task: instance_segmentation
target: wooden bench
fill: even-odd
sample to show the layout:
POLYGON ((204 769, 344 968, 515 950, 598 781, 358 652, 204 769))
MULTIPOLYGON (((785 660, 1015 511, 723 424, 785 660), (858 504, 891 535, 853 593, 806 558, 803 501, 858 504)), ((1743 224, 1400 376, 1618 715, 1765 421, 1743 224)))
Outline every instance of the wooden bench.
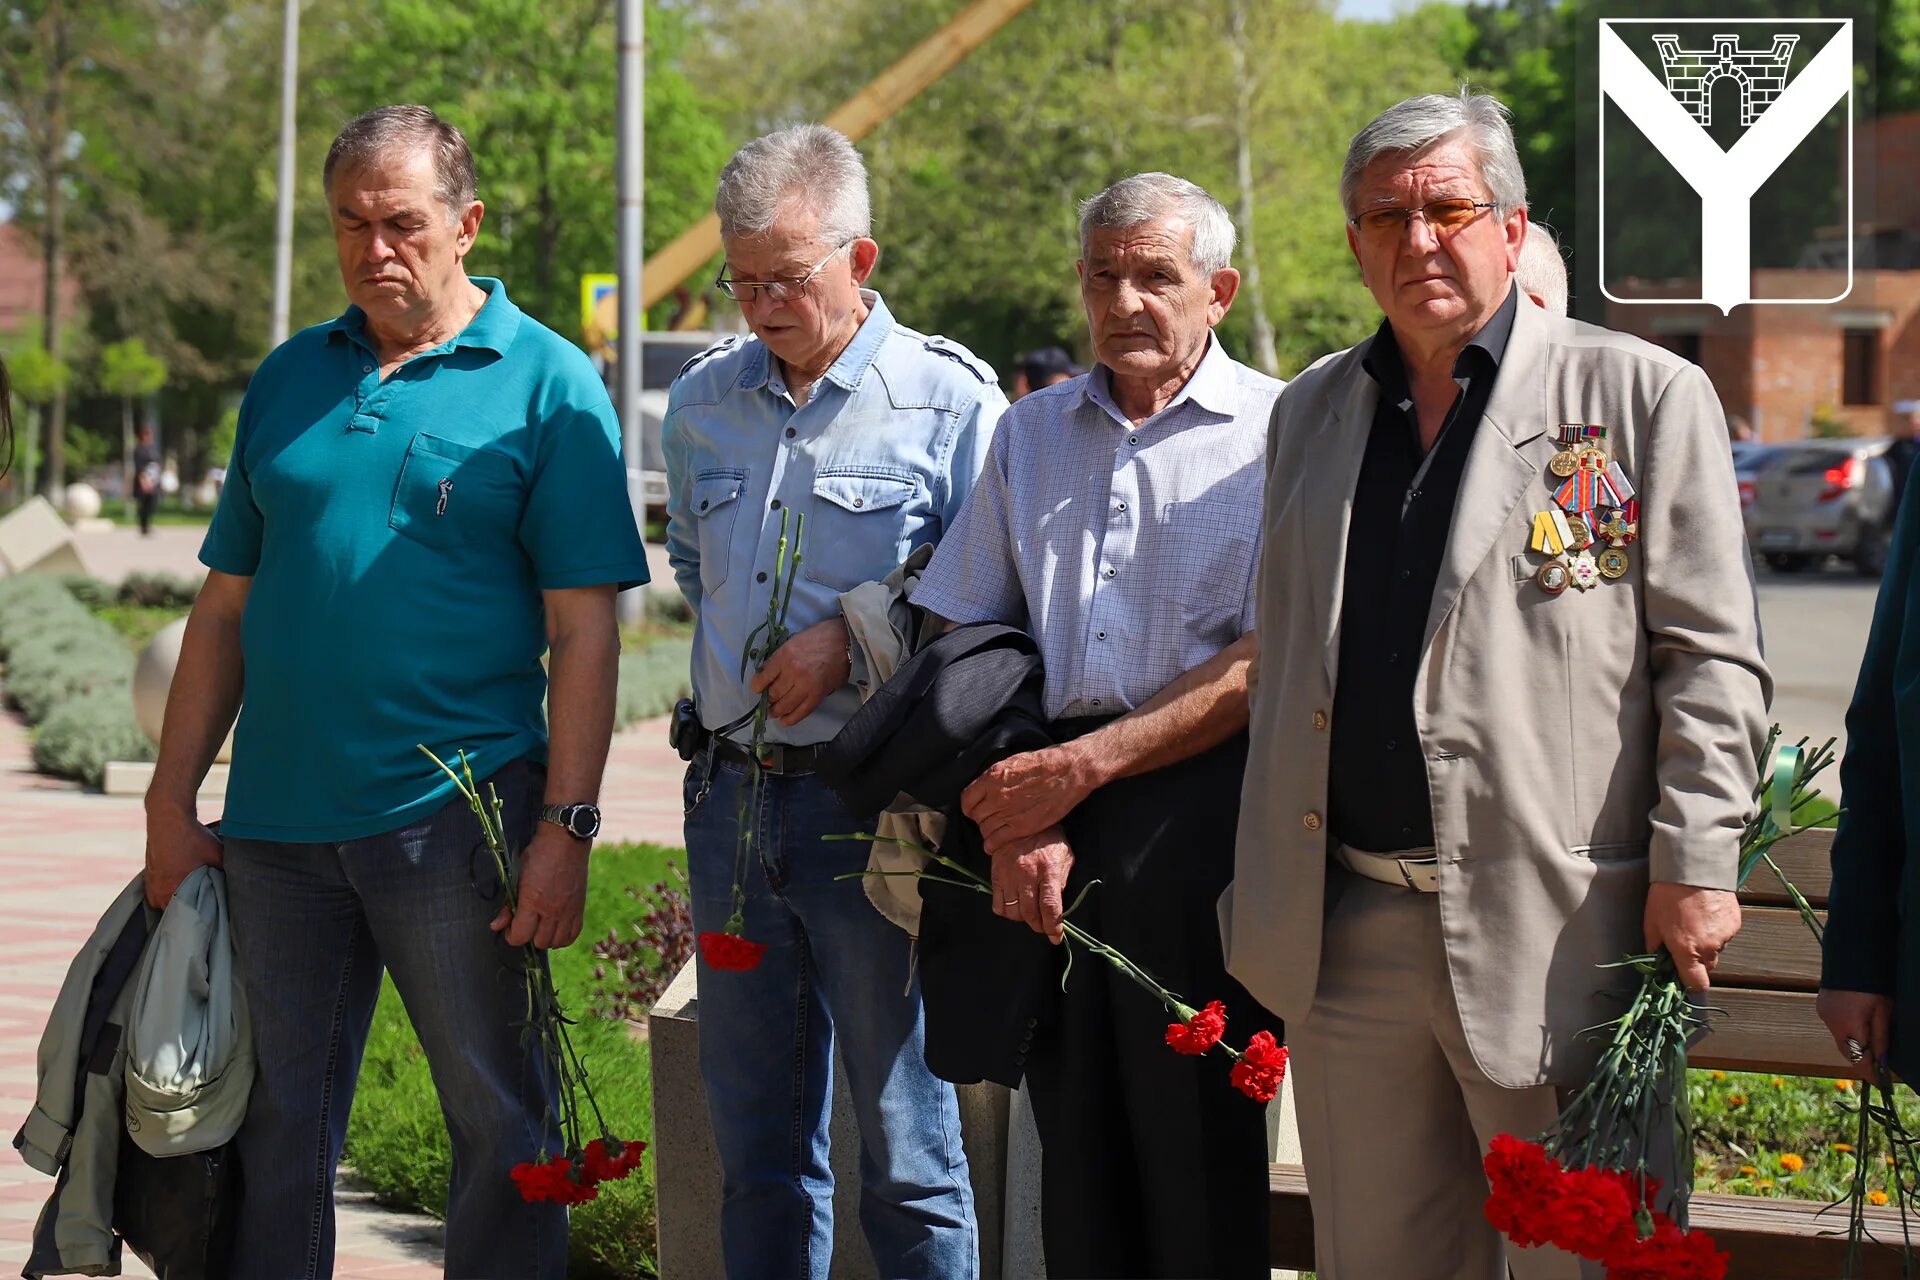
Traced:
MULTIPOLYGON (((1820 968, 1819 947, 1772 872, 1762 865, 1742 892, 1743 928, 1717 964, 1712 1004, 1722 1012, 1689 1056, 1691 1067, 1801 1076, 1860 1077, 1862 1072, 1845 1061, 1813 1010, 1820 968)), ((1845 1206, 1828 1211, 1825 1202, 1699 1193, 1691 1202, 1691 1225, 1711 1233, 1732 1258, 1728 1274, 1741 1280, 1821 1280, 1842 1275, 1847 1225, 1845 1206)), ((1295 1165, 1270 1166, 1272 1264, 1277 1268, 1309 1270, 1313 1267, 1312 1218, 1303 1170, 1295 1165)), ((1830 879, 1831 831, 1808 831, 1774 847, 1775 861, 1824 919, 1830 879)), ((1869 1246, 1856 1273, 1862 1280, 1897 1280, 1901 1271, 1898 1250, 1869 1246)), ((1901 1240, 1899 1213, 1890 1208, 1869 1210, 1874 1234, 1883 1242, 1901 1240)))

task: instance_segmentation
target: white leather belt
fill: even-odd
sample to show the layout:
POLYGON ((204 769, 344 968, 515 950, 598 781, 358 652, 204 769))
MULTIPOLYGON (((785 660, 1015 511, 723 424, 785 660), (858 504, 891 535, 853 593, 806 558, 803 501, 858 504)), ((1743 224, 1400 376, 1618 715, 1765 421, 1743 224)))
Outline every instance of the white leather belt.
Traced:
POLYGON ((1336 845, 1336 856, 1342 864, 1355 873, 1369 879, 1423 893, 1437 893, 1439 886, 1437 853, 1431 849, 1406 851, 1395 855, 1374 854, 1342 845, 1336 845))

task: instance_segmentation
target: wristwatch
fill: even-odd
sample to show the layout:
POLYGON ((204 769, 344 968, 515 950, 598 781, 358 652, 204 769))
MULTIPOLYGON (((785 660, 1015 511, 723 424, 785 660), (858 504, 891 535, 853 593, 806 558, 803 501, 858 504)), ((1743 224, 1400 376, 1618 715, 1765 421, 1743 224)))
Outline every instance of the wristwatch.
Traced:
POLYGON ((540 819, 560 826, 575 838, 583 841, 593 839, 597 834, 601 825, 600 811, 596 805, 585 803, 566 805, 546 805, 541 809, 540 819))

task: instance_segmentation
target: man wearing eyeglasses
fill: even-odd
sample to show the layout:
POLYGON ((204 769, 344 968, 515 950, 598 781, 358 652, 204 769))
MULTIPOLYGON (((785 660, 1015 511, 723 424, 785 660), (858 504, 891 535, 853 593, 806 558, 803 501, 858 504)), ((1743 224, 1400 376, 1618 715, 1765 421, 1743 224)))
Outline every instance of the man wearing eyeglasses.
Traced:
POLYGON ((688 364, 672 388, 662 434, 670 487, 667 549, 679 586, 698 616, 691 675, 697 716, 683 798, 696 930, 721 932, 735 912, 737 874, 744 938, 767 948, 756 966, 740 972, 700 959, 700 1057, 724 1180, 721 1226, 730 1277, 826 1277, 835 1246, 827 1128, 835 1055, 844 1063, 862 1141, 863 1227, 878 1273, 891 1278, 976 1276, 979 1245, 953 1087, 929 1073, 909 936, 872 907, 861 882, 869 846, 822 838, 875 829, 877 814, 848 812, 813 774, 818 747, 836 734, 861 701, 839 595, 886 575, 949 528, 974 482, 1005 401, 990 369, 957 344, 897 325, 878 293, 864 287, 876 263, 864 166, 849 141, 829 128, 807 125, 773 133, 742 146, 721 173, 716 198, 726 262, 717 286, 738 301, 752 337, 723 343, 688 364), (751 637, 768 616, 785 516, 805 516, 787 623, 793 636, 768 658, 751 637), (749 812, 749 722, 761 693, 771 697, 760 808, 749 812), (757 832, 746 866, 735 866, 741 821, 757 832))
POLYGON ((1502 104, 1465 94, 1407 99, 1355 135, 1341 179, 1350 248, 1385 319, 1369 341, 1325 359, 1288 386, 1272 418, 1258 630, 1262 652, 1226 930, 1230 972, 1287 1021, 1321 1278, 1577 1276, 1579 1261, 1550 1249, 1507 1250, 1483 1213, 1482 1155, 1496 1134, 1540 1135, 1559 1113, 1558 1087, 1584 1080, 1599 1048, 1586 1029, 1618 1017, 1636 973, 1604 965, 1664 945, 1689 989, 1699 989, 1740 922, 1732 887, 1769 688, 1720 401, 1698 367, 1634 338, 1547 314, 1514 281, 1528 226, 1526 186, 1502 104), (1354 1194, 1379 1180, 1381 1151, 1393 1151, 1393 1195, 1354 1194))

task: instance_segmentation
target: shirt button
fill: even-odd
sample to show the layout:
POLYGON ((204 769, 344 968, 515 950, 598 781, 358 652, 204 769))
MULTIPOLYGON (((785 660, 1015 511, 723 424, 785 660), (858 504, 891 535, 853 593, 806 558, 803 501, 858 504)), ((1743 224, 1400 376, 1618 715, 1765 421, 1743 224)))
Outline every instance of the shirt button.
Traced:
POLYGON ((1096 638, 1100 640, 1105 640, 1107 637, 1107 631, 1101 630, 1096 632, 1096 638))
POLYGON ((1397 740, 1388 739, 1385 743, 1385 749, 1390 752, 1397 750, 1397 740))
POLYGON ((1310 831, 1318 831, 1321 826, 1321 816, 1316 812, 1310 811, 1303 815, 1303 826, 1310 831))
POLYGON ((372 365, 365 365, 363 368, 363 373, 370 373, 374 370, 372 365))
POLYGON ((1388 664, 1396 664, 1400 655, 1396 652, 1390 652, 1387 656, 1386 660, 1388 664))
POLYGON ((1411 574, 1410 570, 1404 569, 1400 571, 1399 578, 1403 581, 1410 579, 1411 574))
POLYGON ((1101 699, 1095 698, 1090 700, 1090 705, 1097 707, 1101 705, 1101 699))
POLYGON ((699 505, 701 510, 706 510, 710 507, 710 500, 702 500, 699 505))
POLYGON ((1123 500, 1118 502, 1117 503, 1117 511, 1124 512, 1128 510, 1128 504, 1123 500))
POLYGON ((768 575, 764 570, 756 574, 756 581, 759 583, 766 583, 768 575))
POLYGON ((1138 438, 1137 433, 1133 435, 1129 435, 1128 442, 1131 445, 1138 445, 1138 438))
POLYGON ((860 498, 855 497, 852 504, 855 508, 860 508, 864 506, 864 500, 860 498))
POLYGON ((796 434, 796 429, 791 427, 785 428, 785 436, 788 438, 793 438, 796 434))
POLYGON ((1402 832, 1404 836, 1411 836, 1413 833, 1413 828, 1410 826, 1402 826, 1402 832))
POLYGON ((1326 714, 1322 711, 1315 710, 1312 715, 1311 719, 1312 727, 1316 730, 1324 730, 1328 723, 1326 714))
POLYGON ((770 509, 775 510, 779 510, 783 504, 780 499, 776 498, 771 500, 770 505, 770 509))
POLYGON ((1103 570, 1103 576, 1109 579, 1111 579, 1117 576, 1117 570, 1112 567, 1108 567, 1103 570))

